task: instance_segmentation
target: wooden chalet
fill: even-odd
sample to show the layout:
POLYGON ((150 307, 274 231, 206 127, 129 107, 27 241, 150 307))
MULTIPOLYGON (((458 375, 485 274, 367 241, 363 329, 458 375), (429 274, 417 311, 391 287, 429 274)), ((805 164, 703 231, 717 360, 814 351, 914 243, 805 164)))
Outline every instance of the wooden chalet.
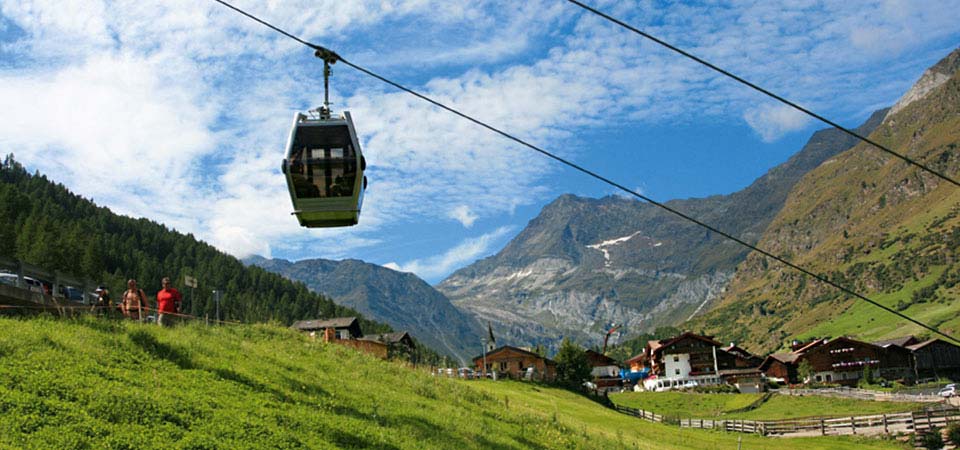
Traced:
POLYGON ((334 329, 337 339, 358 339, 363 335, 357 317, 342 317, 341 318, 323 319, 298 321, 293 324, 291 328, 310 333, 311 336, 323 335, 325 330, 330 329, 334 329))
POLYGON ((727 353, 734 356, 734 365, 736 369, 758 368, 762 363, 764 359, 759 357, 740 347, 733 343, 728 346, 723 348, 722 350, 727 353))
POLYGON ((556 376, 556 362, 527 350, 511 346, 502 346, 486 353, 486 367, 483 366, 485 356, 481 355, 472 359, 477 372, 486 373, 496 372, 500 376, 506 376, 514 380, 530 379, 540 381, 553 381, 556 376))
POLYGON ((739 347, 732 343, 726 347, 711 337, 687 332, 673 338, 649 341, 643 351, 625 362, 633 373, 642 372, 649 372, 651 376, 644 384, 645 389, 656 390, 669 389, 690 384, 703 385, 726 383, 736 386, 743 392, 760 392, 765 386, 764 374, 758 368, 764 360, 739 347))
POLYGON ((392 333, 388 333, 368 335, 364 335, 360 340, 381 343, 386 345, 388 356, 390 358, 396 358, 410 360, 412 361, 415 349, 415 344, 411 336, 406 332, 396 332, 392 333))
POLYGON ((321 320, 307 320, 295 322, 292 328, 308 333, 312 337, 320 336, 323 341, 354 348, 359 351, 364 352, 382 359, 387 359, 390 355, 388 340, 396 338, 400 342, 404 341, 404 334, 412 347, 412 339, 405 333, 391 333, 382 339, 364 339, 358 319, 354 317, 344 317, 321 320))
POLYGON ((613 358, 589 349, 585 351, 585 352, 590 365, 593 369, 592 374, 594 378, 603 377, 619 377, 619 366, 613 358))
POLYGON ((818 339, 800 346, 794 346, 795 350, 791 353, 770 355, 762 364, 760 368, 768 377, 781 379, 787 383, 813 382, 835 383, 845 385, 856 385, 865 370, 871 370, 875 376, 880 376, 883 368, 889 372, 903 373, 909 370, 909 366, 904 367, 901 359, 885 359, 891 352, 879 346, 845 337, 839 337, 831 340, 818 339), (809 364, 811 371, 808 377, 801 380, 800 366, 805 363, 809 364))
POLYGON ((788 383, 795 383, 798 377, 796 360, 800 355, 792 352, 788 353, 771 354, 764 359, 759 368, 768 378, 788 383))
POLYGON ((592 369, 591 374, 592 380, 598 389, 608 390, 620 387, 622 382, 620 375, 620 368, 617 362, 613 358, 592 350, 588 349, 585 353, 592 369))
POLYGON ((931 339, 926 341, 907 346, 913 357, 915 374, 918 379, 925 378, 936 378, 943 377, 955 380, 960 379, 960 346, 951 343, 940 339, 931 339))
POLYGON ((881 358, 880 371, 880 376, 886 379, 893 380, 912 380, 916 378, 915 372, 913 369, 913 355, 911 350, 906 347, 919 343, 919 340, 912 336, 898 338, 875 342, 873 344, 883 349, 883 354, 881 358))
POLYGON ((394 333, 385 333, 381 334, 365 335, 360 339, 365 340, 376 341, 385 343, 389 345, 400 346, 404 347, 413 352, 415 345, 411 336, 406 332, 396 332, 394 333))

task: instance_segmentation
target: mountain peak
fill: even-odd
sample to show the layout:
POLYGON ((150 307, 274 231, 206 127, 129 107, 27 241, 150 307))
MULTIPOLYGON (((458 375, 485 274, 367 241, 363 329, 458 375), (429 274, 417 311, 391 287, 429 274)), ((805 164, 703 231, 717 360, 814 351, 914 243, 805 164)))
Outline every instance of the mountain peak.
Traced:
POLYGON ((960 47, 942 59, 936 64, 927 69, 909 91, 902 96, 893 107, 892 106, 883 121, 885 121, 904 108, 908 105, 927 96, 931 91, 944 83, 952 77, 960 68, 960 47))

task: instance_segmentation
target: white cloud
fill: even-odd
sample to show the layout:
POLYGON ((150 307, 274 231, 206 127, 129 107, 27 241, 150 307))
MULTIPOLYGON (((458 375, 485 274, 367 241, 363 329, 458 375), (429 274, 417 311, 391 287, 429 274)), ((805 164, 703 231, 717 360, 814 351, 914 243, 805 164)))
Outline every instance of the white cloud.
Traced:
POLYGON ((470 228, 476 220, 478 216, 472 212, 469 206, 465 205, 460 205, 448 212, 448 217, 458 221, 466 228, 470 228))
POLYGON ((772 142, 791 132, 801 130, 810 122, 810 118, 805 114, 785 105, 765 104, 749 110, 744 113, 744 119, 754 131, 758 133, 764 142, 772 142))
MULTIPOLYGON (((537 203, 548 190, 541 181, 557 167, 552 162, 463 120, 336 65, 333 84, 335 107, 351 109, 368 159, 370 184, 360 225, 343 230, 304 230, 295 221, 279 166, 292 112, 319 104, 319 66, 304 48, 214 3, 177 0, 149 3, 133 0, 71 2, 26 0, 0 3, 0 15, 24 31, 17 41, 0 43, 0 86, 0 147, 80 193, 125 214, 145 216, 194 234, 235 255, 283 253, 288 257, 336 256, 383 241, 378 233, 387 225, 457 220, 469 229, 479 219, 510 213, 518 206, 537 203)), ((469 1, 237 1, 238 5, 301 36, 339 50, 358 64, 388 69, 384 74, 520 137, 574 159, 589 150, 579 131, 741 116, 766 141, 805 126, 803 118, 776 106, 756 106, 756 94, 718 75, 568 5, 539 1, 492 5, 469 1)), ((764 86, 816 109, 833 109, 839 114, 863 114, 864 103, 893 102, 920 72, 914 65, 924 54, 891 66, 884 48, 908 55, 956 36, 960 10, 944 2, 769 2, 756 0, 728 6, 616 2, 605 7, 629 21, 764 86)), ((429 261, 431 268, 449 265, 442 260, 429 261)), ((422 267, 426 258, 403 267, 422 267)))
POLYGON ((194 80, 186 76, 180 84, 163 83, 156 70, 162 61, 125 55, 108 55, 90 58, 75 66, 67 66, 53 73, 24 77, 0 72, 0 98, 4 98, 5 105, 0 112, 0 144, 30 166, 37 168, 85 195, 110 202, 119 212, 136 215, 155 215, 193 231, 199 225, 190 218, 195 205, 187 199, 195 199, 206 189, 193 183, 197 174, 195 159, 215 149, 215 136, 210 130, 216 116, 187 85, 194 80))
POLYGON ((490 233, 484 234, 478 237, 467 239, 460 244, 439 255, 418 259, 402 264, 394 262, 386 263, 384 267, 403 272, 411 272, 426 280, 436 279, 449 273, 454 269, 469 263, 484 255, 491 253, 493 244, 512 231, 512 227, 500 227, 490 233))

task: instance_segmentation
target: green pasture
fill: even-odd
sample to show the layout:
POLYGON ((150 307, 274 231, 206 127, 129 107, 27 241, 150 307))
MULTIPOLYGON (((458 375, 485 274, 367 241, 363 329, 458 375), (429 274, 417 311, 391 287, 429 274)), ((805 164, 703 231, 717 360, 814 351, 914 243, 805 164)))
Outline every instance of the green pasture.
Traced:
POLYGON ((271 325, 212 327, 195 325, 163 330, 155 326, 86 318, 69 320, 0 318, 0 431, 0 448, 150 448, 179 449, 310 448, 445 449, 454 448, 541 449, 553 448, 588 449, 735 449, 742 436, 742 449, 798 449, 903 448, 888 440, 841 438, 778 439, 688 429, 649 423, 618 413, 583 396, 555 388, 520 382, 455 380, 430 376, 428 371, 370 357, 345 347, 315 341, 285 328, 271 325))
POLYGON ((689 392, 631 392, 619 394, 611 394, 611 399, 618 404, 653 412, 658 414, 682 418, 727 419, 772 420, 812 417, 840 417, 902 412, 921 409, 925 404, 917 403, 883 402, 834 398, 818 396, 796 396, 774 395, 751 410, 736 412, 760 400, 762 394, 704 394, 689 392))

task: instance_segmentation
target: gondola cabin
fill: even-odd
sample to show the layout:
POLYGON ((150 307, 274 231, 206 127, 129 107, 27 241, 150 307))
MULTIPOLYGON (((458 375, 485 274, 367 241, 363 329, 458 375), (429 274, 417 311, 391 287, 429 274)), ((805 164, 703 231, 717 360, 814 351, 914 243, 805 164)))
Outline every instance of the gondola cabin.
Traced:
POLYGON ((282 170, 286 178, 294 209, 300 225, 308 228, 353 226, 358 223, 366 181, 364 176, 365 160, 361 152, 350 113, 345 111, 341 115, 312 118, 300 113, 296 114, 287 146, 286 157, 283 162, 282 170))

